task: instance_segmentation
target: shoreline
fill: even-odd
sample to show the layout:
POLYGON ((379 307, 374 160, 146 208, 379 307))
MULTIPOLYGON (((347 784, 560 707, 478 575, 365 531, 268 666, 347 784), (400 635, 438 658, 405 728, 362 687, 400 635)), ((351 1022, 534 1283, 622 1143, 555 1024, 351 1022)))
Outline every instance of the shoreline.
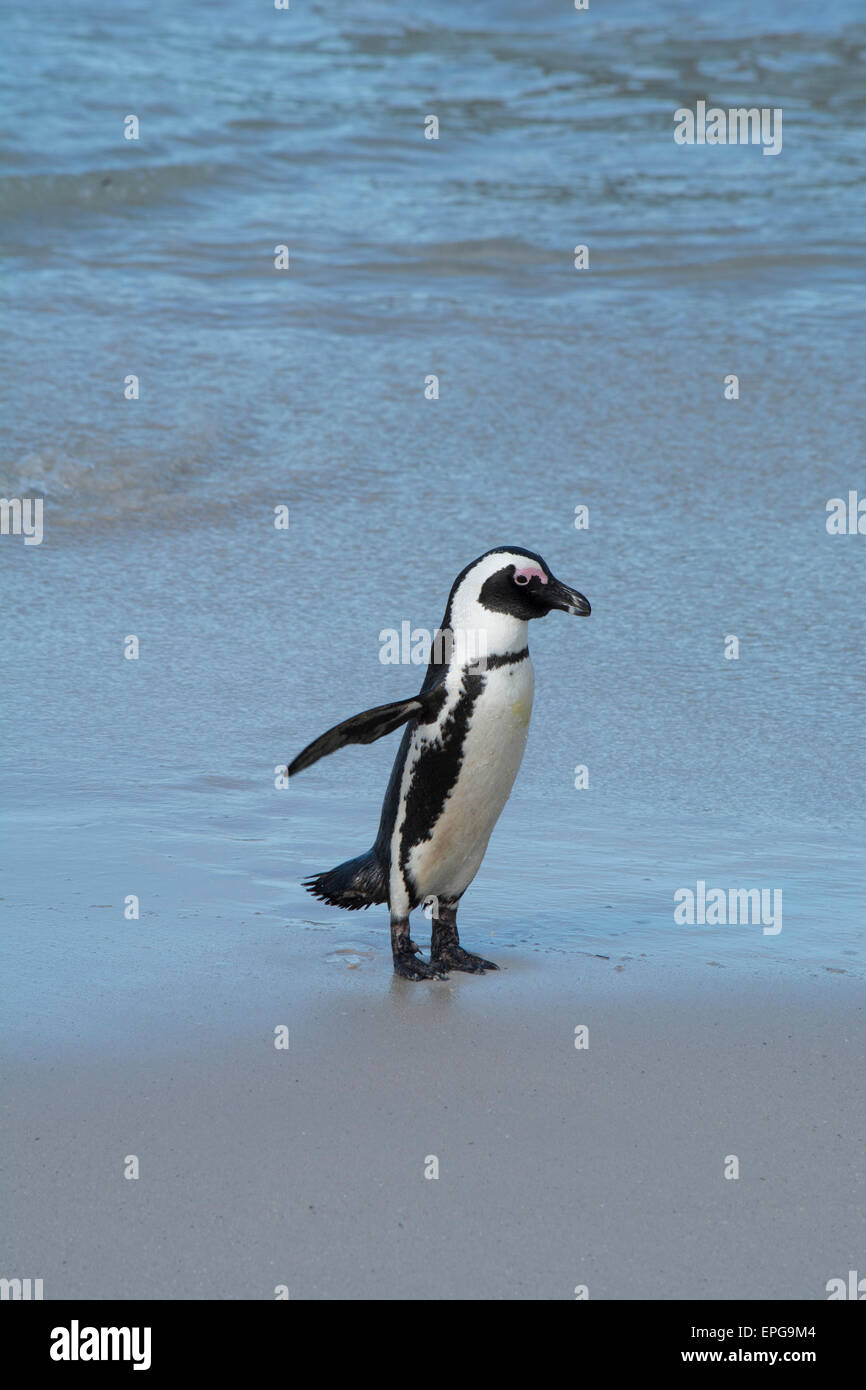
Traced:
POLYGON ((782 995, 775 977, 702 969, 672 991, 664 967, 587 960, 566 989, 524 952, 499 974, 421 986, 381 978, 378 966, 304 968, 297 952, 295 985, 306 992, 307 1008, 263 998, 246 1036, 227 1036, 214 1024, 154 1052, 34 1061, 7 1088, 8 1264, 44 1281, 45 1298, 271 1299, 279 1283, 300 1299, 571 1299, 583 1283, 593 1299, 824 1299, 826 1280, 856 1265, 862 1238, 851 1197, 863 1175, 866 1117, 852 1099, 862 1093, 863 992, 843 976, 828 976, 782 995), (274 1028, 289 1027, 289 1049, 274 1047, 274 1028), (723 1177, 732 1154, 742 1166, 737 1181, 723 1177), (137 1181, 122 1175, 131 1155, 141 1164, 137 1181), (588 1028, 588 1047, 575 1048, 576 1027, 588 1028), (439 1178, 424 1178, 431 1158, 439 1160, 439 1178))

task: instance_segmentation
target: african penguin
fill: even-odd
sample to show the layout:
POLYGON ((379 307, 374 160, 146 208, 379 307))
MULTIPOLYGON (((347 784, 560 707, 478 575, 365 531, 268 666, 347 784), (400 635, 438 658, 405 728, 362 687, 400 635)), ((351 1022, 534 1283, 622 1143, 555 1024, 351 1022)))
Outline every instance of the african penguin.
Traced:
POLYGON ((556 609, 584 617, 591 613, 586 597, 558 581, 540 555, 518 547, 499 547, 474 560, 455 579, 421 690, 415 697, 362 712, 331 729, 304 749, 287 768, 290 777, 348 743, 370 743, 406 724, 386 792, 376 841, 368 852, 305 881, 304 886, 320 900, 352 910, 388 902, 395 973, 409 980, 446 978, 448 969, 480 973, 498 966, 461 948, 456 925, 457 904, 480 867, 492 831, 508 798, 524 753, 533 699, 534 675, 527 644, 529 621, 556 609), (432 899, 432 943, 429 963, 422 960, 409 932, 409 912, 432 899))

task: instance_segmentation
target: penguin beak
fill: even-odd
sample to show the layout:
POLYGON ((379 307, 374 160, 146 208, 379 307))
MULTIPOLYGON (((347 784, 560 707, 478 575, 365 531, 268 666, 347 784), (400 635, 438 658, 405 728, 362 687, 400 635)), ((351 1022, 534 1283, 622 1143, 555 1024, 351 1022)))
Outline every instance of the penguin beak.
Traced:
POLYGON ((589 616, 591 612, 590 602, 580 592, 565 585, 551 576, 548 583, 538 597, 547 609, 558 609, 577 616, 589 616))

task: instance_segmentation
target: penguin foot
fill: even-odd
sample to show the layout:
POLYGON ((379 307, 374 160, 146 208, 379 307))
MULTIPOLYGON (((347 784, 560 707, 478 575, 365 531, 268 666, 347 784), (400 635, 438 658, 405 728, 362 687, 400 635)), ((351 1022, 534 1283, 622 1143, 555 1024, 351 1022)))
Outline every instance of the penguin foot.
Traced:
POLYGON ((443 946, 436 954, 431 956, 431 964, 435 965, 447 970, 455 970, 470 973, 483 973, 489 970, 499 970, 498 964, 466 951, 458 945, 451 945, 443 946))
POLYGON ((405 979, 415 981, 427 979, 440 979, 445 981, 448 977, 442 964, 432 960, 429 964, 421 959, 415 952, 408 950, 394 953, 393 957, 394 969, 395 974, 405 979))

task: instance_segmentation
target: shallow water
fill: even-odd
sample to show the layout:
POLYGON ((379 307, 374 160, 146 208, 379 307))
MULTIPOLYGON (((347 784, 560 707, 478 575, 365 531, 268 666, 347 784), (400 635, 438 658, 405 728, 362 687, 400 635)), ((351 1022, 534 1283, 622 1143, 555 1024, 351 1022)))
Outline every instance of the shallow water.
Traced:
POLYGON ((126 11, 85 3, 45 24, 36 10, 9 16, 12 83, 1 199, 11 271, 1 359, 11 410, 0 461, 2 495, 45 497, 44 543, 0 537, 5 624, 8 1014, 14 1036, 56 1027, 86 995, 85 1032, 121 1029, 134 1010, 162 1007, 167 1025, 216 949, 228 951, 227 982, 247 949, 269 952, 278 971, 286 924, 322 926, 321 957, 388 975, 382 914, 345 915, 306 898, 298 882, 370 843, 397 739, 340 754, 278 793, 273 769, 338 718, 414 691, 423 672, 379 662, 381 629, 437 624, 454 576, 472 556, 500 543, 532 547, 594 604, 589 623, 554 615, 531 633, 538 692, 525 765, 464 910, 468 937, 518 954, 667 955, 755 971, 765 961, 813 971, 862 971, 864 769, 862 748, 863 536, 828 536, 825 502, 866 484, 858 462, 863 393, 861 79, 865 27, 857 6, 619 4, 577 13, 559 4, 439 4, 429 15, 366 1, 337 16, 324 4, 254 15, 235 5, 126 11), (784 150, 676 147, 672 111, 697 100, 784 108, 784 150), (784 928, 675 926, 672 894, 695 884, 783 890, 784 928), (164 914, 150 956, 121 913, 126 893, 164 914), (571 268, 575 243, 591 246, 590 271, 571 268), (291 245, 291 271, 273 270, 273 247, 291 245), (122 140, 126 113, 141 116, 141 140, 122 140), (126 634, 140 636, 140 660, 122 659, 126 634), (126 374, 140 375, 141 399, 123 399, 126 374), (728 372, 740 376, 740 400, 722 399, 728 372), (422 138, 429 112, 440 115, 440 141, 422 138), (291 508, 287 533, 271 525, 277 503, 291 508), (429 372, 440 375, 440 399, 423 398, 429 372), (589 530, 574 530, 576 505, 590 507, 589 530), (739 660, 724 659, 726 635, 740 637, 739 660), (589 767, 589 789, 573 788, 575 765, 589 767))

